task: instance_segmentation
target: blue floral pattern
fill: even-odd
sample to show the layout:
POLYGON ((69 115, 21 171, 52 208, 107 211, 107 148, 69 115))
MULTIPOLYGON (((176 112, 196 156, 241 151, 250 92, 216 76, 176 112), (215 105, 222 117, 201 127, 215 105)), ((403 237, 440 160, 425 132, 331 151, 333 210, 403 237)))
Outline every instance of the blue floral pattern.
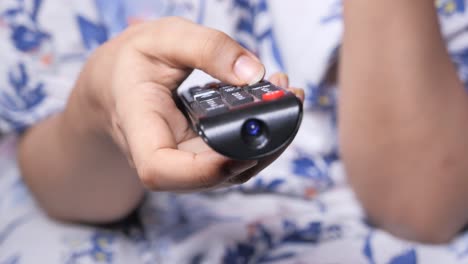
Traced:
MULTIPOLYGON (((463 233, 448 245, 428 246, 402 241, 370 225, 348 186, 337 149, 336 134, 336 89, 323 81, 324 74, 337 56, 342 25, 342 2, 338 0, 297 0, 294 7, 313 6, 314 14, 300 22, 303 28, 288 22, 294 18, 291 1, 243 0, 83 0, 77 1, 41 0, 3 0, 0 4, 0 57, 0 131, 4 133, 22 131, 63 107, 65 97, 58 94, 68 94, 79 71, 89 53, 132 23, 172 15, 182 16, 202 24, 223 30, 260 57, 265 63, 269 72, 289 71, 292 83, 307 90, 307 105, 302 128, 292 145, 281 158, 258 176, 241 186, 199 194, 148 194, 141 208, 121 223, 105 227, 66 225, 49 220, 35 203, 21 179, 15 156, 16 138, 12 136, 0 142, 0 264, 27 263, 268 263, 354 263, 417 264, 437 259, 439 263, 468 263, 468 233, 463 233), (313 37, 307 37, 308 26, 315 31, 313 37), (292 37, 297 41, 293 43, 281 41, 292 37), (312 49, 308 48, 317 42, 322 44, 312 49), (223 24, 215 20, 223 16, 223 24)), ((458 69, 461 80, 468 86, 468 26, 466 0, 437 0, 436 4, 452 58, 458 69)))

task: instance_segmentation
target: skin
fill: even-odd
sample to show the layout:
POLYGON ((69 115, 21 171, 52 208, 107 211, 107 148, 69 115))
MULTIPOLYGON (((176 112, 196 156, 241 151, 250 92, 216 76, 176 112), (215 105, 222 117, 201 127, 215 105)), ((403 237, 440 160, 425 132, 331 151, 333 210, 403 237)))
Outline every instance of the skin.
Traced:
POLYGON ((434 1, 418 0, 411 1, 403 0, 382 1, 368 0, 351 0, 344 3, 345 34, 341 53, 339 125, 342 156, 351 183, 370 218, 374 223, 396 235, 407 239, 431 243, 447 242, 461 230, 468 220, 468 208, 465 202, 468 198, 468 136, 468 100, 467 95, 447 52, 439 27, 434 1))
MULTIPOLYGON (((20 164, 25 180, 40 203, 50 215, 60 219, 89 222, 105 222, 124 216, 140 202, 145 187, 157 191, 196 191, 245 181, 271 162, 275 157, 252 163, 229 160, 208 149, 190 130, 186 121, 176 108, 170 94, 194 68, 202 69, 220 80, 236 84, 249 83, 258 80, 263 68, 255 58, 225 35, 174 17, 133 27, 99 48, 89 60, 76 84, 65 111, 37 125, 27 132, 20 144, 20 164), (244 78, 236 74, 236 62, 244 54, 255 61, 252 71, 243 65, 244 78), (182 46, 177 45, 179 38, 190 44, 182 46), (153 36, 159 36, 158 44, 153 41, 153 36), (41 154, 45 148, 49 155, 41 154)), ((341 152, 350 181, 371 220, 377 225, 400 237, 421 242, 438 243, 449 241, 468 221, 468 209, 464 202, 468 197, 468 163, 464 160, 468 155, 468 98, 447 52, 440 32, 433 0, 396 1, 354 0, 344 2, 345 29, 339 67, 340 102, 339 113, 339 128, 341 152)), ((287 82, 287 77, 278 75, 273 78, 278 84, 287 82)))
MULTIPOLYGON (((64 111, 32 127, 21 139, 19 150, 19 163, 25 181, 39 203, 50 216, 61 220, 94 223, 108 222, 124 217, 140 203, 145 190, 180 192, 200 191, 245 182, 273 161, 281 152, 262 160, 250 161, 231 160, 211 150, 192 131, 182 113, 177 109, 171 94, 195 67, 222 81, 238 85, 257 82, 262 79, 265 71, 258 59, 225 34, 179 18, 170 17, 153 22, 143 23, 132 27, 97 49, 83 68, 64 111), (179 45, 181 38, 186 45, 179 45)), ((284 87, 288 87, 288 78, 284 73, 272 76, 272 82, 284 87)), ((303 98, 303 92, 297 88, 292 90, 303 98)))

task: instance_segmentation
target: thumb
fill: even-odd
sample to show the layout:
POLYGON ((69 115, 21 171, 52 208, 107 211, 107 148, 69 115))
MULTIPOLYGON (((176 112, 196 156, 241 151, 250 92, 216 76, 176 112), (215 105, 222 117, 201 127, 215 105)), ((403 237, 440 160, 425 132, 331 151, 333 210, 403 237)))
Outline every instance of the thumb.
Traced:
POLYGON ((138 38, 136 42, 139 50, 160 61, 180 69, 193 68, 199 69, 222 81, 236 85, 251 84, 255 83, 263 79, 265 72, 264 67, 258 59, 251 53, 226 34, 220 31, 201 26, 185 19, 174 17, 169 18, 164 18, 148 24, 144 30, 149 34, 139 34, 138 38), (154 36, 159 36, 156 42, 154 36))

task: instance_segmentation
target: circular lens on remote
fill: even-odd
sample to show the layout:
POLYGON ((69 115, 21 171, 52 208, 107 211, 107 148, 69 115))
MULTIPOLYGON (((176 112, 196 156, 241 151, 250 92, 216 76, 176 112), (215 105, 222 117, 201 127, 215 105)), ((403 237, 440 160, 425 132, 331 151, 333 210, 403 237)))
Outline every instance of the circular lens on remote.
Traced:
POLYGON ((267 129, 265 125, 262 121, 254 119, 251 119, 246 121, 243 125, 242 130, 242 137, 245 143, 251 147, 257 149, 259 149, 265 146, 268 141, 268 136, 267 129))
POLYGON ((251 136, 257 136, 261 134, 261 123, 256 120, 250 120, 246 122, 245 127, 246 133, 251 136))

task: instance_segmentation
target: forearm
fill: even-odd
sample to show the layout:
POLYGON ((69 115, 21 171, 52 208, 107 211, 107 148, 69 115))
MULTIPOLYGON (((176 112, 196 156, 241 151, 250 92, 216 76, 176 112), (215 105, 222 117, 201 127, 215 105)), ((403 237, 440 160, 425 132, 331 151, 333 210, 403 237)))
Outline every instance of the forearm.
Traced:
MULTIPOLYGON (((25 181, 42 207, 52 216, 64 220, 90 222, 102 222, 111 221, 123 216, 136 207, 143 195, 143 189, 135 172, 129 165, 126 159, 111 139, 107 138, 88 121, 84 122, 83 117, 96 116, 94 112, 85 105, 76 100, 73 97, 64 112, 56 115, 31 128, 23 137, 20 144, 19 155, 20 167, 25 181)), ((98 122, 97 118, 91 118, 98 122)))
POLYGON ((439 28, 433 1, 420 0, 414 1, 396 0, 390 1, 354 0, 345 2, 345 30, 340 73, 340 138, 343 158, 352 184, 372 219, 392 232, 406 237, 428 241, 443 241, 454 235, 465 223, 468 217, 464 202, 468 188, 468 163, 464 161, 468 155, 468 139, 465 134, 468 129, 468 102, 466 94, 447 53, 439 28), (440 234, 429 234, 432 227, 441 227, 435 231, 440 234), (399 223, 409 223, 406 227, 399 223))

